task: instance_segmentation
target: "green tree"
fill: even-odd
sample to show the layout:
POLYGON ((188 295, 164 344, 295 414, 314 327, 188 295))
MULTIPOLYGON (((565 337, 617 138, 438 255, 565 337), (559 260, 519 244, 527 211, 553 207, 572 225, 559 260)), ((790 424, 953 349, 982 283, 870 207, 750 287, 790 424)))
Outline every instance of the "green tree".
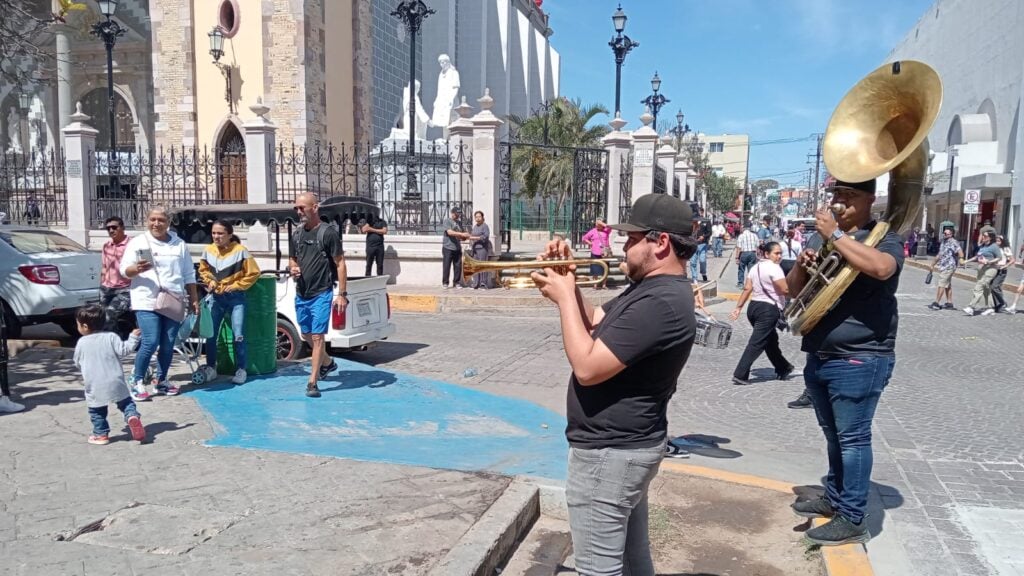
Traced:
MULTIPOLYGON (((556 199, 559 212, 572 192, 574 179, 574 156, 571 150, 533 146, 514 146, 511 159, 513 179, 521 185, 518 195, 529 198, 556 199)), ((547 144, 554 147, 573 148, 600 148, 602 138, 610 132, 610 128, 604 124, 589 125, 600 114, 608 114, 608 110, 601 105, 582 106, 580 101, 561 97, 555 100, 547 114, 547 144)), ((545 144, 545 116, 533 115, 527 118, 511 115, 508 119, 512 129, 517 135, 517 142, 540 145, 545 144)))
POLYGON ((735 178, 727 176, 720 176, 713 171, 709 170, 705 176, 708 203, 711 209, 718 212, 722 212, 731 210, 735 207, 735 203, 739 193, 739 188, 735 178))

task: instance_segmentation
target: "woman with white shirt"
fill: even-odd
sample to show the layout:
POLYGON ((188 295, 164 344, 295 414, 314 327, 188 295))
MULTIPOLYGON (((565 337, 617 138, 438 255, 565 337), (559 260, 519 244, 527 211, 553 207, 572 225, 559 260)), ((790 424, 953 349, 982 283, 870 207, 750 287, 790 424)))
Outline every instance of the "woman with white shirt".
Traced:
POLYGON ((795 229, 791 228, 786 232, 785 238, 780 243, 782 253, 780 265, 786 276, 794 266, 802 250, 801 242, 796 239, 795 229))
POLYGON ((199 301, 197 296, 195 268, 186 242, 169 230, 169 215, 163 207, 153 207, 147 215, 148 231, 131 239, 126 248, 120 266, 120 273, 131 280, 130 295, 132 310, 136 313, 137 324, 142 332, 141 344, 135 360, 131 384, 131 395, 135 401, 149 400, 150 395, 143 381, 152 356, 156 351, 158 368, 154 394, 178 395, 179 389, 167 381, 176 336, 181 325, 181 313, 189 307, 198 314, 199 301), (180 303, 179 314, 174 309, 176 303, 180 303), (160 292, 168 293, 161 298, 160 292), (165 305, 158 305, 158 300, 165 305))
POLYGON ((785 380, 795 368, 784 357, 779 346, 779 339, 776 326, 781 316, 784 300, 789 294, 785 276, 779 264, 783 253, 780 243, 772 241, 765 244, 764 249, 766 256, 748 271, 743 290, 730 317, 733 321, 737 320, 746 302, 752 300, 746 314, 753 328, 753 332, 734 372, 732 382, 738 385, 750 385, 750 370, 755 360, 765 351, 775 370, 778 379, 785 380))

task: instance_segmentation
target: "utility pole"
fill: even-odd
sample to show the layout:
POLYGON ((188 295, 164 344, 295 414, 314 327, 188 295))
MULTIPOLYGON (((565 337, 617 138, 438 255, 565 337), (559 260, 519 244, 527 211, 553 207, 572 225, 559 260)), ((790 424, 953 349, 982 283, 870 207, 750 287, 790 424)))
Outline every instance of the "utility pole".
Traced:
POLYGON ((814 185, 813 192, 815 200, 814 201, 814 211, 817 213, 819 201, 819 185, 820 169, 822 150, 822 134, 818 133, 817 136, 817 148, 815 157, 814 174, 814 185))

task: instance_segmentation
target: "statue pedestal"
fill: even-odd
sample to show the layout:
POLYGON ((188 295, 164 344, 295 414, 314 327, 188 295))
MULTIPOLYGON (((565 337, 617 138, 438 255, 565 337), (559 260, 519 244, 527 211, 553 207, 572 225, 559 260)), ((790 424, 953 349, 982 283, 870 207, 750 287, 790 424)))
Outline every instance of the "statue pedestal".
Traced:
POLYGON ((380 204, 384 218, 399 228, 431 234, 438 232, 450 207, 449 191, 450 155, 447 141, 431 142, 420 139, 414 141, 414 154, 408 154, 408 139, 388 138, 381 142, 370 154, 369 162, 373 177, 374 200, 380 204))

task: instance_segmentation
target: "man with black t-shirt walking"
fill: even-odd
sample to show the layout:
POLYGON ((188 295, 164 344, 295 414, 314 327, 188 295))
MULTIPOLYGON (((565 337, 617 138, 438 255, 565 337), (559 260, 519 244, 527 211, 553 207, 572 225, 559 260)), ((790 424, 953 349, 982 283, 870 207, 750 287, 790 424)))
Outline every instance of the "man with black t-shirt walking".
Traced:
POLYGON ((294 233, 289 243, 289 259, 290 271, 295 283, 295 302, 296 316, 303 339, 312 347, 312 370, 307 384, 306 397, 321 397, 317 382, 338 367, 328 354, 325 340, 334 307, 343 312, 347 306, 347 274, 341 238, 336 228, 319 218, 319 201, 314 194, 304 193, 297 196, 294 207, 302 224, 294 233), (338 286, 338 295, 332 296, 336 275, 338 286))
MULTIPOLYGON (((640 197, 634 205, 628 222, 611 226, 628 234, 625 250, 625 271, 632 284, 619 296, 597 308, 586 303, 571 271, 550 269, 531 274, 543 295, 558 306, 566 355, 573 371, 568 386, 566 435, 570 445, 566 494, 577 571, 581 574, 622 574, 625 566, 633 576, 654 576, 648 536, 648 485, 658 471, 667 443, 667 405, 676 388, 678 378, 693 345, 696 327, 692 286, 683 269, 698 247, 691 237, 693 218, 691 207, 669 195, 653 194, 640 197)), ((571 249, 562 239, 549 243, 540 260, 571 258, 571 249)))
POLYGON ((795 502, 792 507, 799 516, 831 518, 829 522, 806 531, 806 540, 819 545, 835 545, 867 542, 870 537, 865 519, 872 464, 871 429, 873 417, 882 392, 889 382, 894 368, 898 315, 896 292, 904 260, 902 240, 896 231, 890 229, 873 248, 863 243, 877 223, 872 219, 871 210, 875 197, 875 180, 857 183, 836 182, 831 188, 832 199, 827 205, 840 204, 846 208, 835 218, 827 207, 816 213, 816 234, 786 278, 792 294, 798 294, 810 280, 806 266, 815 263, 823 241, 827 241, 859 275, 815 326, 804 336, 801 349, 808 354, 804 372, 805 385, 826 440, 829 466, 824 495, 818 499, 795 502))

